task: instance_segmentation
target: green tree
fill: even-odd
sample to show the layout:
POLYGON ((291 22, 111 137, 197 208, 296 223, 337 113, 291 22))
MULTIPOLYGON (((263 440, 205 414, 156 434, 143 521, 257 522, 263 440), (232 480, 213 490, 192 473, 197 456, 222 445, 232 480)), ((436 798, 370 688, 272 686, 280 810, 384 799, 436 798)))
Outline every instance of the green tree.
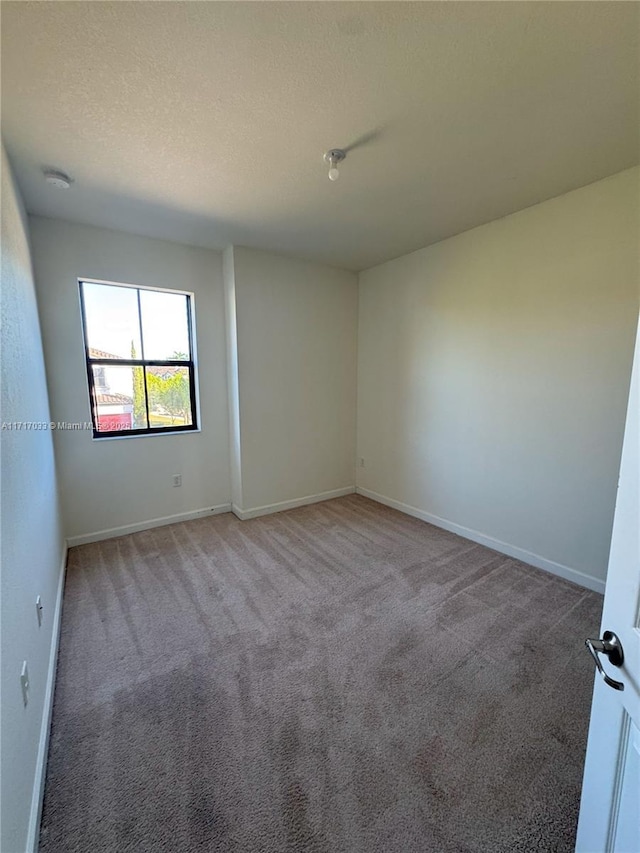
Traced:
MULTIPOLYGON (((146 405, 144 383, 144 372, 142 367, 138 366, 132 366, 133 386, 133 424, 134 428, 144 428, 147 426, 146 405)), ((131 358, 136 360, 137 356, 135 346, 133 340, 131 343, 131 358)))
POLYGON ((160 376, 151 372, 147 372, 147 383, 150 406, 154 409, 160 409, 169 414, 173 425, 178 419, 186 423, 190 415, 190 393, 189 384, 185 373, 181 370, 177 370, 166 376, 160 376))

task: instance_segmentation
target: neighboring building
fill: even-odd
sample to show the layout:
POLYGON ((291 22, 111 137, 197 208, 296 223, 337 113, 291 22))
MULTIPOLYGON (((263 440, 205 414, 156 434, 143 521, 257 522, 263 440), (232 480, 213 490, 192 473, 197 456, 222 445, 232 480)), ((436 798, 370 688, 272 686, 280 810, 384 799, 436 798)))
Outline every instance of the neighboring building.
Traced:
MULTIPOLYGON (((112 391, 108 375, 111 369, 105 364, 94 369, 94 381, 98 420, 98 430, 103 431, 113 431, 133 428, 133 398, 125 394, 112 391)), ((117 358, 112 354, 92 348, 88 351, 91 358, 102 358, 106 359, 117 358)))
POLYGON ((168 379, 184 370, 184 367, 161 366, 163 367, 155 366, 147 367, 147 372, 159 377, 161 379, 168 379))

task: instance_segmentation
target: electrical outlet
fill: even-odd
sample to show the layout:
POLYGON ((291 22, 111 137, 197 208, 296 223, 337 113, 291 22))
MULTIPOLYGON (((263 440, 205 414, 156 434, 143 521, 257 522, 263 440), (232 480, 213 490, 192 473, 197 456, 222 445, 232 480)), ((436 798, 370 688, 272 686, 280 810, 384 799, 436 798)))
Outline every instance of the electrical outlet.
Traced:
POLYGON ((26 659, 23 663, 20 677, 20 681, 24 706, 26 707, 28 703, 29 678, 27 662, 26 659))
POLYGON ((38 622, 38 626, 41 627, 42 623, 43 615, 43 607, 41 599, 41 596, 38 595, 36 601, 36 609, 38 622))
POLYGON ((182 483, 182 475, 180 474, 177 474, 173 475, 173 486, 176 487, 181 487, 182 483))

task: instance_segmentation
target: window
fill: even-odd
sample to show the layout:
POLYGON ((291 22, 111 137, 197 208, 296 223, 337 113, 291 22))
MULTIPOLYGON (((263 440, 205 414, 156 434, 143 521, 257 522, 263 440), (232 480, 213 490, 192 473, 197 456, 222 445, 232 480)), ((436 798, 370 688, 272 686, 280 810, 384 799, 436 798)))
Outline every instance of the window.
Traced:
POLYGON ((87 371, 94 437, 125 436, 197 430, 197 423, 192 324, 193 295, 181 292, 86 280, 80 280, 80 292, 87 371))

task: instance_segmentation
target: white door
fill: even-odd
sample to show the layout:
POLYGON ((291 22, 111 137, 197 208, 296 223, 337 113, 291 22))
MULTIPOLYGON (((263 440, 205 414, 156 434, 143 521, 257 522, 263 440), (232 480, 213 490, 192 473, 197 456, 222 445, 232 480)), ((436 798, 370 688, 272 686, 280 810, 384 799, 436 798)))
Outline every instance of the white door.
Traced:
POLYGON ((592 707, 576 848, 577 853, 640 853, 640 509, 639 492, 640 470, 640 331, 635 352, 613 529, 600 639, 612 640, 608 632, 612 632, 619 638, 624 658, 621 666, 614 666, 616 651, 607 644, 599 655, 603 669, 610 679, 623 685, 622 691, 607 685, 601 673, 597 672, 592 707))

